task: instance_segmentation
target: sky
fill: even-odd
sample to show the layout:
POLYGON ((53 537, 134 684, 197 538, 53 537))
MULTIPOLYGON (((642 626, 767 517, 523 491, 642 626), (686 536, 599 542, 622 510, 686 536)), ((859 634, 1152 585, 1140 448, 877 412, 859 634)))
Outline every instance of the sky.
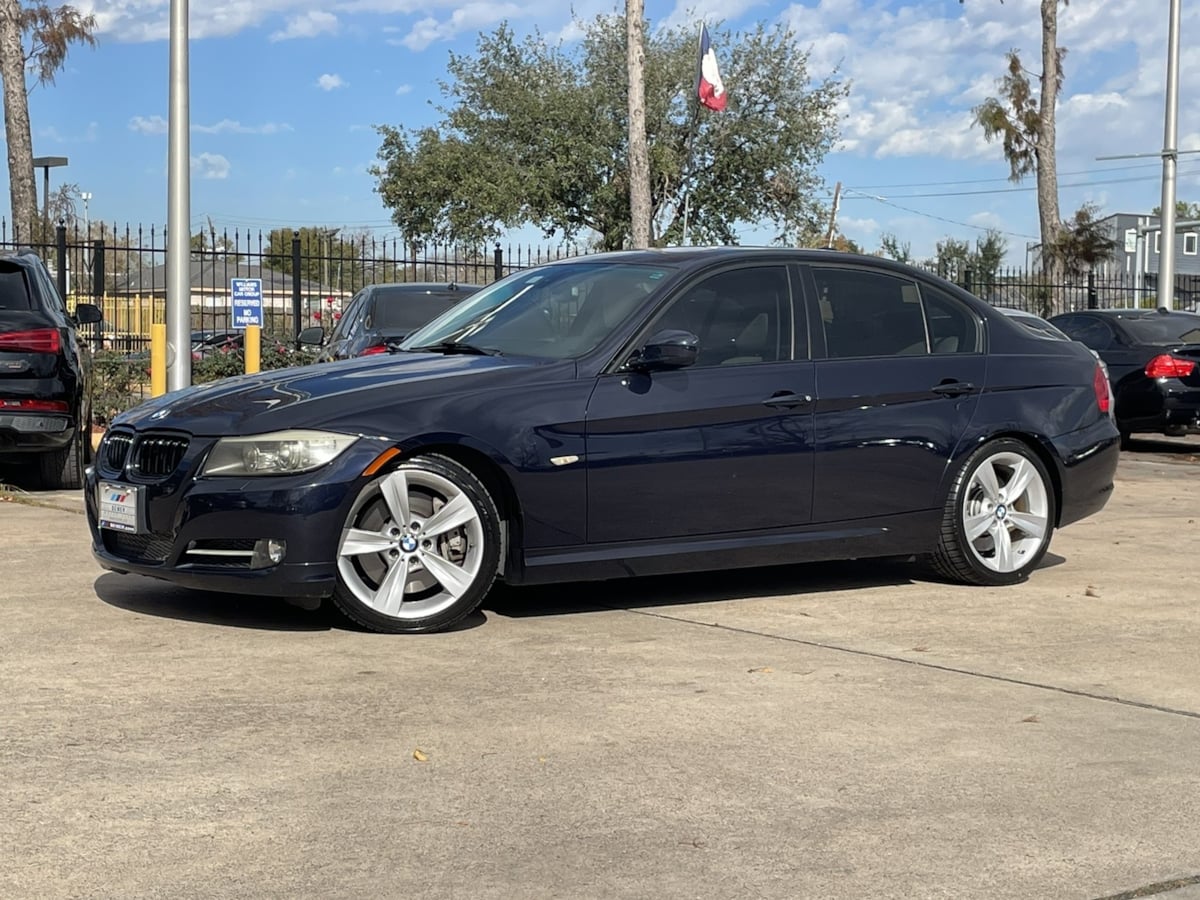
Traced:
MULTIPOLYGON (((435 123, 448 52, 472 53, 478 34, 506 22, 520 35, 533 31, 570 41, 579 35, 571 20, 617 10, 612 0, 192 0, 190 11, 191 218, 194 232, 211 220, 220 231, 315 225, 370 230, 379 238, 397 234, 368 174, 380 145, 377 124, 418 127, 435 123)), ((819 168, 831 198, 835 182, 844 184, 838 223, 843 232, 869 252, 879 248, 882 234, 893 233, 920 259, 946 236, 973 241, 991 227, 1005 234, 1009 264, 1022 265, 1039 232, 1034 181, 1012 184, 999 144, 986 144, 970 110, 995 91, 1008 49, 1018 49, 1030 69, 1040 60, 1039 0, 645 0, 650 27, 708 22, 743 31, 761 22, 787 21, 810 53, 809 70, 816 79, 833 73, 850 84, 838 143, 819 168)), ((52 188, 65 181, 90 194, 89 218, 147 227, 167 221, 168 0, 76 0, 77 9, 96 15, 98 47, 74 47, 54 86, 33 88, 30 101, 35 156, 67 156, 68 168, 51 170, 52 188)), ((1102 214, 1147 212, 1160 203, 1167 47, 1167 4, 1133 0, 1077 0, 1060 11, 1059 43, 1068 50, 1058 126, 1060 198, 1064 218, 1084 203, 1098 204, 1102 214), (1096 157, 1150 153, 1146 158, 1102 161, 1096 157)), ((1200 151, 1200 96, 1186 88, 1200 82, 1200 5, 1184 3, 1178 148, 1200 151)), ((1180 156, 1178 198, 1200 202, 1199 154, 1180 156)), ((748 225, 743 243, 766 243, 771 233, 748 225)), ((0 212, 8 212, 7 167, 0 167, 0 212)), ((546 244, 527 228, 508 236, 515 241, 546 244)))

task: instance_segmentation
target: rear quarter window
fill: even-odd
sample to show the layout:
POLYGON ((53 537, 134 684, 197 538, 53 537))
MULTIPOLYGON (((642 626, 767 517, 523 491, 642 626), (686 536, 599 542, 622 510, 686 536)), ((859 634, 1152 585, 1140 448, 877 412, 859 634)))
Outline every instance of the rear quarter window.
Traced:
POLYGON ((32 309, 30 295, 24 272, 21 267, 0 261, 0 310, 28 310, 32 309))

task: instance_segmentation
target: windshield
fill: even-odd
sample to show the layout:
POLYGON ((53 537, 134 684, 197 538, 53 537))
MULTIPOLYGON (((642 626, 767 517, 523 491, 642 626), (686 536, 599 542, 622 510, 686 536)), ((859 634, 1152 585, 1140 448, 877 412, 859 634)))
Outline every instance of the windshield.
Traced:
POLYGON ((406 351, 457 343, 499 353, 554 359, 575 358, 590 352, 641 306, 673 270, 669 268, 596 261, 582 261, 577 263, 549 265, 514 274, 476 293, 412 335, 400 347, 406 351))
POLYGON ((1200 316, 1184 313, 1160 314, 1152 317, 1122 318, 1122 324, 1137 343, 1146 344, 1200 343, 1200 316))

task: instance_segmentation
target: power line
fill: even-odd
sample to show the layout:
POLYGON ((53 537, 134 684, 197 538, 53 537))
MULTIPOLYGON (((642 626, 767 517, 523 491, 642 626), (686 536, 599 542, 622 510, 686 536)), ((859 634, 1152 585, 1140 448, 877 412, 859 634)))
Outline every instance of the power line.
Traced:
MULTIPOLYGON (((867 190, 872 189, 878 190, 923 187, 932 187, 1010 182, 1011 178, 991 178, 959 180, 858 185, 859 189, 867 190)), ((1096 169, 1089 169, 1058 173, 1063 177, 1072 177, 1078 175, 1102 174, 1108 172, 1115 172, 1151 168, 1155 169, 1159 168, 1158 164, 1132 164, 1125 166, 1107 167, 1096 169)))
POLYGON ((991 226, 982 226, 964 222, 910 208, 876 195, 866 194, 846 188, 845 193, 858 193, 864 198, 899 209, 908 213, 954 225, 984 232, 995 231, 1009 236, 1033 240, 1038 240, 1038 236, 1022 233, 1009 231, 991 226))

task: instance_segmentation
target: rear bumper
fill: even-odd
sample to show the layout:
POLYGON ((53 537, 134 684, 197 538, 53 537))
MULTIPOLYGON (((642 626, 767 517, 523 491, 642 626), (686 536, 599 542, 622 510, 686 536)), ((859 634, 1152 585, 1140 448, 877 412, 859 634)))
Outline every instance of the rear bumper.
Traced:
POLYGON ((1120 449, 1119 433, 1113 423, 1106 418, 1089 427, 1054 439, 1052 443, 1061 466, 1061 492, 1059 516, 1059 527, 1065 526, 1099 512, 1111 498, 1120 449))
POLYGON ((1200 389, 1186 385, 1178 379, 1165 378, 1152 381, 1143 378, 1143 384, 1136 389, 1132 387, 1122 393, 1117 406, 1118 423, 1122 431, 1130 432, 1173 433, 1200 433, 1200 389))
POLYGON ((62 449, 69 445, 73 434, 73 421, 69 416, 52 414, 2 413, 0 417, 0 454, 19 453, 38 453, 62 449))

